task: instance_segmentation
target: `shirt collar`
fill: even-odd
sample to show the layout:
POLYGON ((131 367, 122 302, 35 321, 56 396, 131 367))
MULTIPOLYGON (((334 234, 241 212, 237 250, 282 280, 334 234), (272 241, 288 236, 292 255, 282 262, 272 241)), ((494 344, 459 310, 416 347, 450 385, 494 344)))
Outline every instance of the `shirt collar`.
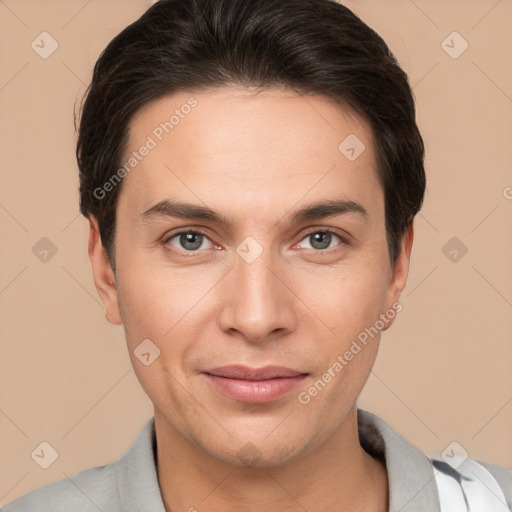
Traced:
POLYGON ((357 412, 360 443, 367 452, 376 457, 385 459, 388 476, 389 490, 389 512, 440 512, 439 498, 432 465, 428 457, 394 431, 388 424, 374 414, 358 408, 357 412))
POLYGON ((147 510, 153 512, 166 512, 163 501, 157 475, 157 459, 156 442, 155 421, 154 416, 147 420, 133 445, 116 463, 119 467, 118 472, 118 486, 120 510, 147 510))

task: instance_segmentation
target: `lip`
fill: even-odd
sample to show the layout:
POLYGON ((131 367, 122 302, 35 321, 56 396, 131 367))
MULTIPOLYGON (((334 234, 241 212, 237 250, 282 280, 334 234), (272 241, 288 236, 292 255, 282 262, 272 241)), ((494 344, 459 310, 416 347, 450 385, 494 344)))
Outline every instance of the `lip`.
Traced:
POLYGON ((289 392, 301 383, 308 374, 282 366, 268 366, 261 368, 252 368, 240 365, 230 365, 207 370, 202 373, 211 385, 217 390, 229 397, 238 401, 249 403, 266 403, 276 400, 289 392))

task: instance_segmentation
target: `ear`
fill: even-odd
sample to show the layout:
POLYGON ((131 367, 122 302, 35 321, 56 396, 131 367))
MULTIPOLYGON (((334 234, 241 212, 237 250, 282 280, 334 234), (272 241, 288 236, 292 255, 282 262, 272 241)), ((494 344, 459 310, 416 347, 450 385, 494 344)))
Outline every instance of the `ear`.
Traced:
POLYGON ((105 316, 107 321, 115 325, 122 325, 121 317, 118 304, 117 290, 115 280, 115 275, 113 271, 106 251, 102 244, 98 226, 97 219, 91 216, 89 223, 90 228, 89 233, 88 254, 91 262, 94 280, 96 288, 105 307, 105 316))
MULTIPOLYGON (((402 309, 401 305, 397 307, 402 292, 405 287, 409 270, 410 260, 414 235, 413 221, 403 234, 400 244, 398 253, 392 270, 387 292, 386 305, 386 311, 391 310, 399 311, 402 309)), ((388 322, 383 330, 387 329, 392 325, 395 315, 393 315, 392 319, 388 322)))

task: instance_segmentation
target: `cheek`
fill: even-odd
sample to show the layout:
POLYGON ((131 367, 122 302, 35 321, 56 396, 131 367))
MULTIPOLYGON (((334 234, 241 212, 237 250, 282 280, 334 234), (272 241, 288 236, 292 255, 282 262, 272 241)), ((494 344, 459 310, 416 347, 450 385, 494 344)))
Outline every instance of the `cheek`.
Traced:
POLYGON ((193 355, 204 337, 202 331, 211 320, 211 311, 207 310, 209 304, 205 293, 209 288, 197 278, 190 279, 191 273, 186 276, 178 270, 150 268, 147 264, 141 272, 129 272, 126 267, 126 279, 122 279, 122 269, 120 269, 120 281, 123 285, 120 289, 120 308, 125 326, 127 344, 132 364, 139 383, 156 408, 163 412, 183 434, 190 428, 190 424, 204 424, 203 409, 198 406, 197 395, 189 384, 190 370, 193 366, 193 355), (148 338, 154 345, 149 344, 149 350, 145 348, 144 353, 155 351, 159 355, 147 366, 139 358, 142 351, 139 349, 148 338))
POLYGON ((299 401, 312 416, 320 415, 326 421, 325 428, 334 429, 357 399, 368 378, 377 356, 381 330, 375 327, 384 307, 386 295, 386 282, 382 272, 377 270, 371 272, 369 267, 359 272, 353 267, 350 271, 341 272, 338 280, 325 281, 321 294, 311 294, 304 300, 325 324, 331 328, 330 334, 325 328, 321 332, 328 332, 327 337, 319 337, 315 342, 322 347, 324 367, 308 385, 299 401))
POLYGON ((199 305, 201 297, 205 292, 205 284, 199 277, 190 272, 186 275, 179 269, 162 268, 149 261, 134 261, 123 267, 119 267, 120 295, 120 309, 125 324, 131 335, 135 334, 146 337, 153 337, 163 340, 172 336, 172 332, 178 327, 182 321, 186 321, 188 314, 199 305))
POLYGON ((323 270, 316 273, 312 272, 297 281, 297 295, 301 297, 312 313, 323 324, 329 328, 328 332, 338 340, 337 347, 342 347, 366 328, 374 324, 385 307, 387 284, 385 272, 377 266, 368 261, 360 265, 340 265, 339 270, 327 272, 323 270))
POLYGON ((205 337, 203 332, 206 325, 212 325, 215 312, 211 305, 211 296, 206 293, 218 282, 218 277, 209 273, 157 266, 148 261, 133 261, 128 265, 119 267, 119 305, 126 333, 126 340, 134 368, 141 383, 150 396, 158 395, 174 376, 179 382, 184 382, 191 366, 190 362, 198 346, 205 337), (159 355, 151 365, 146 367, 136 358, 144 341, 159 355))
POLYGON ((138 267, 146 269, 138 273, 119 268, 119 287, 118 292, 120 311, 123 320, 128 351, 136 375, 143 389, 156 405, 165 407, 165 398, 169 397, 169 386, 173 387, 174 378, 179 382, 184 382, 181 363, 185 360, 194 343, 195 335, 190 319, 197 311, 192 307, 201 308, 197 298, 198 292, 193 286, 184 287, 164 273, 153 271, 147 267, 138 267))

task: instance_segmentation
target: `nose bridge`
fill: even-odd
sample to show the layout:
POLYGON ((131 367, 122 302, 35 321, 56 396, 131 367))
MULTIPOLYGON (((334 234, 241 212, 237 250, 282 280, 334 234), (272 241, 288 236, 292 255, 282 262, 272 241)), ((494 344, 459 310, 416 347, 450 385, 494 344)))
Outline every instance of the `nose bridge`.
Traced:
POLYGON ((235 269, 240 283, 246 290, 248 299, 252 299, 255 304, 265 304, 271 295, 271 288, 275 287, 275 263, 270 248, 266 248, 254 261, 249 261, 240 256, 238 261, 235 265, 235 269))
POLYGON ((233 266, 227 286, 223 287, 221 299, 222 307, 220 315, 220 324, 224 331, 234 329, 240 332, 251 341, 260 341, 277 329, 287 330, 292 326, 293 318, 289 293, 286 287, 275 274, 279 275, 278 266, 271 247, 248 236, 237 248, 233 266))

